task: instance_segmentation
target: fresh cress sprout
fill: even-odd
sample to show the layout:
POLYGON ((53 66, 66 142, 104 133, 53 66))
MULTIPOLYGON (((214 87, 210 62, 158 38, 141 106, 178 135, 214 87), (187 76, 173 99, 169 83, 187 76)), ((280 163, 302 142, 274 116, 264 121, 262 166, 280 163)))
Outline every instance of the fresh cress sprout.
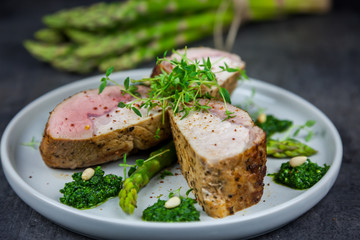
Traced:
POLYGON ((159 128, 158 127, 155 133, 154 138, 158 140, 160 139, 160 135, 159 134, 161 129, 159 128))
POLYGON ((25 142, 20 145, 31 147, 34 149, 37 149, 40 143, 39 141, 36 141, 34 136, 33 136, 30 142, 25 142))
POLYGON ((305 135, 305 140, 306 142, 310 141, 314 133, 310 128, 316 124, 316 121, 314 120, 309 120, 304 123, 306 124, 300 125, 292 125, 286 132, 281 140, 286 140, 290 138, 291 133, 295 128, 295 130, 292 135, 292 137, 296 137, 301 132, 299 131, 305 130, 307 133, 306 137, 305 135))
POLYGON ((238 105, 235 106, 238 107, 248 112, 252 119, 256 120, 258 116, 265 111, 265 108, 262 107, 257 104, 254 100, 256 92, 256 88, 253 87, 251 90, 251 94, 250 96, 246 98, 244 102, 238 105))
POLYGON ((174 175, 171 171, 165 170, 162 172, 161 171, 160 178, 163 179, 167 176, 173 176, 174 175))
MULTIPOLYGON (((131 80, 132 83, 139 84, 146 84, 150 85, 150 89, 148 97, 142 97, 136 92, 137 88, 136 85, 130 85, 130 79, 126 78, 124 82, 124 88, 121 94, 130 94, 135 100, 128 103, 121 102, 117 105, 121 108, 127 108, 133 110, 138 116, 142 116, 135 104, 141 108, 146 108, 148 112, 154 108, 160 106, 163 112, 163 123, 165 120, 165 112, 168 107, 172 109, 174 113, 183 113, 183 119, 192 111, 208 110, 211 107, 207 105, 202 105, 198 102, 198 98, 212 98, 208 92, 204 91, 204 87, 207 88, 215 87, 219 90, 219 94, 225 104, 225 111, 227 116, 224 120, 234 117, 233 112, 228 111, 226 103, 231 103, 230 95, 228 91, 220 86, 216 79, 215 74, 212 70, 212 64, 209 58, 200 60, 191 60, 187 57, 185 48, 185 55, 175 51, 181 58, 180 60, 166 58, 166 51, 163 58, 158 58, 157 63, 168 62, 172 64, 173 68, 172 72, 168 73, 164 71, 160 74, 151 78, 144 78, 140 80, 131 80)), ((101 84, 99 88, 99 94, 103 91, 108 81, 118 85, 115 81, 111 80, 109 77, 113 70, 112 66, 106 72, 106 77, 101 78, 101 84)), ((225 62, 225 66, 220 66, 220 72, 240 72, 243 79, 247 79, 246 72, 238 68, 231 68, 225 62)))

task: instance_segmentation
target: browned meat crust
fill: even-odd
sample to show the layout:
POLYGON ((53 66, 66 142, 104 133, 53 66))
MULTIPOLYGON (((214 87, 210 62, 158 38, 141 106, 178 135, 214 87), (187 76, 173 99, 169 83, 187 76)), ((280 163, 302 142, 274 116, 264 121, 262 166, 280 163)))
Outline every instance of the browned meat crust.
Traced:
POLYGON ((214 164, 209 163, 206 159, 198 155, 178 128, 174 119, 174 115, 170 112, 170 122, 177 153, 178 159, 182 172, 190 187, 193 188, 198 202, 209 216, 217 218, 222 218, 255 204, 259 202, 263 193, 263 179, 266 173, 266 136, 264 133, 253 146, 242 153, 220 161, 214 164))
POLYGON ((149 148, 170 137, 171 133, 168 118, 166 115, 165 124, 162 124, 162 115, 160 114, 135 124, 124 129, 119 129, 112 132, 87 139, 76 140, 64 139, 55 139, 46 132, 47 124, 44 132, 44 136, 40 145, 40 152, 44 161, 49 167, 58 168, 69 168, 73 169, 97 165, 108 162, 117 160, 123 157, 125 153, 130 153, 139 150, 143 150, 149 148), (154 137, 158 128, 160 127, 159 140, 154 137))

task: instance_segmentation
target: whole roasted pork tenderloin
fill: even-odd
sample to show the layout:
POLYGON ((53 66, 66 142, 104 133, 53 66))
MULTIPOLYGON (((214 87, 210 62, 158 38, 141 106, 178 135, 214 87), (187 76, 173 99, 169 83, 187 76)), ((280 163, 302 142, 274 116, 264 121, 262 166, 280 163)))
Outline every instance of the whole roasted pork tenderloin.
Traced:
POLYGON ((233 214, 238 211, 256 204, 261 199, 263 191, 263 181, 266 171, 266 136, 262 129, 255 125, 247 112, 228 104, 227 106, 229 111, 234 112, 234 117, 226 120, 225 107, 223 102, 215 100, 207 100, 203 99, 199 100, 201 105, 207 105, 211 107, 208 111, 192 112, 186 117, 182 119, 182 114, 175 114, 169 110, 170 122, 171 126, 179 163, 183 174, 189 185, 194 191, 198 202, 209 216, 213 217, 220 218, 233 214))
MULTIPOLYGON (((162 122, 162 109, 154 109, 147 115, 146 108, 139 109, 143 117, 139 117, 132 110, 116 107, 120 101, 127 103, 134 100, 130 95, 121 93, 121 87, 115 86, 107 86, 100 95, 97 89, 80 92, 66 99, 55 107, 55 109, 51 112, 44 131, 44 135, 40 145, 40 149, 41 155, 44 161, 49 167, 60 168, 70 168, 72 169, 96 165, 119 159, 123 157, 125 153, 130 153, 134 151, 146 149, 156 145, 161 141, 169 137, 171 133, 167 118, 164 125, 162 122), (155 137, 159 127, 158 137, 155 137)), ((141 96, 145 96, 150 89, 143 86, 138 86, 138 91, 141 96)))
MULTIPOLYGON (((245 69, 245 64, 238 55, 232 54, 222 51, 210 48, 204 47, 199 47, 197 48, 191 48, 178 50, 169 57, 169 59, 181 61, 182 55, 186 55, 186 57, 192 61, 198 60, 201 64, 204 58, 205 62, 209 58, 212 65, 212 72, 214 72, 217 80, 220 86, 228 90, 230 94, 236 87, 240 72, 232 72, 222 71, 220 66, 224 67, 226 63, 230 68, 237 68, 241 70, 245 69)), ((173 65, 169 62, 163 60, 161 63, 155 66, 151 75, 152 77, 158 75, 163 71, 170 73, 173 69, 173 65)), ((218 88, 214 87, 209 89, 202 85, 202 93, 208 92, 215 97, 219 97, 219 93, 218 88)))

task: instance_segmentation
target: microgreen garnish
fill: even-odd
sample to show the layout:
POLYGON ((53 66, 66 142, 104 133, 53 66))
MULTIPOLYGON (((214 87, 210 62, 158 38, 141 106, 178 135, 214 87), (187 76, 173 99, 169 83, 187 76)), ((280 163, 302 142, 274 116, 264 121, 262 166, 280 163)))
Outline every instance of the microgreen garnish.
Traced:
POLYGON ((131 108, 135 114, 139 116, 140 117, 142 117, 142 115, 139 110, 135 107, 131 107, 131 108))
POLYGON ((161 194, 155 197, 158 199, 160 199, 163 195, 164 194, 161 194))
MULTIPOLYGON (((125 79, 123 94, 129 94, 135 99, 130 102, 120 102, 118 106, 122 108, 125 107, 132 110, 136 114, 141 117, 140 108, 146 108, 148 114, 154 107, 161 107, 163 111, 163 123, 165 120, 165 110, 169 107, 173 110, 174 114, 182 113, 182 118, 186 117, 191 111, 207 111, 210 106, 200 104, 197 98, 213 98, 206 90, 214 87, 219 90, 219 94, 225 103, 226 119, 234 117, 233 112, 228 111, 226 103, 231 103, 230 95, 228 91, 220 86, 216 79, 215 74, 212 70, 212 64, 209 58, 200 60, 191 60, 187 57, 185 48, 185 54, 180 54, 179 52, 173 51, 176 54, 180 56, 180 60, 176 59, 170 59, 166 58, 166 51, 164 57, 157 59, 157 64, 164 62, 172 63, 173 69, 171 73, 163 72, 155 77, 136 80, 125 79), (148 97, 141 97, 136 91, 137 89, 135 85, 130 85, 130 82, 137 84, 149 84, 150 86, 148 97)), ((221 72, 225 71, 230 72, 241 72, 242 76, 247 78, 246 73, 242 70, 238 68, 231 68, 225 62, 224 66, 220 66, 221 72)), ((99 94, 103 90, 108 80, 114 83, 109 77, 112 71, 111 67, 106 73, 106 77, 101 79, 101 84, 99 88, 99 94)))
MULTIPOLYGON (((99 94, 101 94, 109 82, 110 82, 121 87, 122 87, 121 85, 111 79, 110 76, 112 73, 114 69, 114 67, 111 67, 107 69, 105 77, 101 78, 101 83, 99 87, 99 94)), ((131 96, 136 97, 140 97, 140 95, 137 91, 137 86, 135 85, 130 85, 130 79, 128 76, 124 81, 124 87, 126 91, 126 92, 123 89, 122 94, 129 93, 131 96)), ((121 107, 125 107, 125 106, 121 101, 118 106, 121 107)), ((140 114, 141 116, 140 112, 136 113, 139 115, 140 114)))
POLYGON ((126 163, 127 154, 125 152, 123 160, 124 163, 123 164, 119 164, 119 166, 124 167, 124 171, 123 169, 124 173, 124 181, 126 178, 126 167, 131 166, 126 163))
POLYGON ((160 139, 160 135, 159 134, 161 129, 159 128, 158 127, 155 133, 154 138, 158 140, 160 139))
POLYGON ((187 198, 188 196, 191 192, 192 192, 193 188, 189 188, 191 189, 187 190, 186 195, 187 198))
POLYGON ((300 125, 292 125, 286 132, 281 140, 284 140, 289 139, 289 138, 298 136, 300 132, 301 131, 303 130, 307 132, 307 136, 306 134, 305 139, 306 142, 310 141, 314 133, 313 131, 308 128, 310 128, 315 125, 316 121, 314 120, 309 120, 304 123, 306 124, 300 125), (292 136, 291 134, 292 132, 292 136))
POLYGON ((242 104, 238 105, 235 106, 238 107, 248 112, 253 120, 257 119, 258 116, 265 111, 265 108, 262 107, 255 103, 254 99, 255 97, 256 92, 256 88, 252 88, 251 93, 251 95, 245 99, 245 100, 242 104))
POLYGON ((35 136, 34 138, 33 136, 30 142, 25 142, 20 145, 31 147, 34 149, 37 149, 40 143, 40 142, 35 140, 35 136))
MULTIPOLYGON (((224 63, 225 67, 224 66, 220 66, 220 67, 223 71, 232 72, 237 72, 241 70, 238 68, 230 68, 227 64, 226 62, 224 63)), ((247 78, 246 74, 245 75, 247 78)))
POLYGON ((249 77, 247 76, 246 69, 242 69, 244 70, 240 71, 241 76, 240 79, 245 80, 249 80, 249 77))
POLYGON ((113 66, 109 68, 108 68, 106 72, 106 77, 104 77, 101 79, 101 83, 99 87, 99 94, 103 93, 102 92, 105 88, 107 84, 107 81, 111 81, 112 83, 112 81, 109 77, 112 72, 113 72, 114 68, 113 66))
POLYGON ((171 172, 167 170, 165 170, 160 174, 160 178, 163 179, 167 176, 171 176, 175 175, 171 172))
MULTIPOLYGON (((169 199, 176 195, 177 195, 181 198, 183 198, 180 194, 181 187, 179 187, 179 188, 173 191, 170 191, 168 196, 169 198, 169 199)), ((193 190, 193 188, 191 188, 187 190, 185 194, 185 195, 187 199, 189 195, 193 190)))
POLYGON ((174 191, 171 191, 168 196, 169 199, 176 195, 177 193, 179 197, 181 197, 180 193, 181 187, 180 187, 174 191))

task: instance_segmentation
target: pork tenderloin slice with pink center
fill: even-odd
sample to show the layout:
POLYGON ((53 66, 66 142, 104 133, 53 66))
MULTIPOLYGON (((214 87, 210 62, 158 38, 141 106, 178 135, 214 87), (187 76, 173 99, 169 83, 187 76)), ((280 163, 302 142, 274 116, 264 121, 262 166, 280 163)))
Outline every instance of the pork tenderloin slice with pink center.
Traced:
MULTIPOLYGON (((50 115, 44 131, 44 136, 40 145, 40 151, 44 161, 49 167, 60 168, 78 168, 96 165, 120 159, 127 153, 149 148, 156 145, 161 141, 169 137, 171 134, 167 116, 163 125, 162 121, 162 110, 156 107, 147 114, 147 110, 142 108, 138 110, 141 112, 142 117, 138 117, 132 110, 116 107, 120 101, 127 103, 133 101, 133 97, 128 94, 123 95, 121 92, 122 88, 118 86, 110 86, 105 88, 103 92, 99 95, 97 89, 80 92, 66 99, 61 103, 57 105, 50 115), (160 128, 159 137, 155 138, 156 133, 158 128, 160 128)), ((149 88, 142 86, 138 86, 138 91, 141 96, 146 96, 149 88)))
POLYGON ((218 218, 222 218, 255 204, 260 201, 263 191, 263 181, 266 171, 266 136, 262 129, 256 126, 251 119, 248 113, 231 105, 227 105, 229 111, 234 112, 235 117, 225 120, 226 116, 224 103, 216 100, 199 100, 202 105, 208 104, 211 107, 208 112, 203 111, 199 112, 192 112, 186 117, 182 119, 182 114, 174 114, 169 110, 170 122, 178 158, 181 169, 190 187, 194 189, 198 202, 209 216, 218 218))
MULTIPOLYGON (((232 54, 227 52, 205 47, 200 47, 196 48, 188 48, 185 52, 185 49, 177 50, 177 53, 173 53, 168 59, 174 59, 181 60, 181 55, 184 55, 186 53, 187 58, 193 61, 198 60, 201 64, 204 58, 205 61, 209 58, 212 65, 212 72, 214 72, 217 80, 220 86, 228 90, 229 94, 235 89, 240 73, 238 72, 232 72, 222 71, 221 66, 225 66, 225 62, 230 68, 238 68, 242 71, 245 67, 245 64, 238 55, 232 54)), ((164 61, 155 66, 151 76, 153 77, 160 74, 163 71, 170 73, 174 67, 170 62, 164 61)), ((215 97, 219 97, 219 92, 218 88, 214 87, 210 89, 202 85, 202 93, 208 92, 215 97)))

